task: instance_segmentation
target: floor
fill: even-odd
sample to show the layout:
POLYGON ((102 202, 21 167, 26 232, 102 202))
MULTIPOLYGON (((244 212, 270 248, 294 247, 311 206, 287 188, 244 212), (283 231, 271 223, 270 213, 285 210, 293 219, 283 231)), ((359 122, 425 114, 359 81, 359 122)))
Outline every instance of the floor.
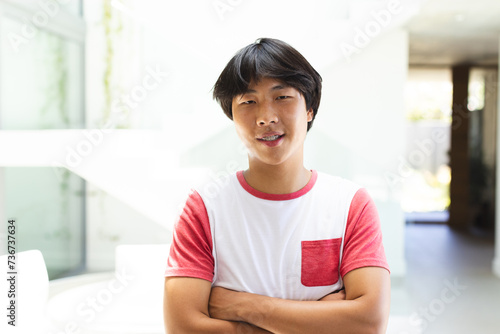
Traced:
POLYGON ((500 279, 492 274, 492 262, 494 254, 494 240, 491 236, 479 235, 466 235, 452 230, 441 224, 408 224, 406 230, 406 246, 407 276, 403 279, 393 279, 391 317, 388 334, 448 334, 474 333, 485 334, 500 334, 500 279))

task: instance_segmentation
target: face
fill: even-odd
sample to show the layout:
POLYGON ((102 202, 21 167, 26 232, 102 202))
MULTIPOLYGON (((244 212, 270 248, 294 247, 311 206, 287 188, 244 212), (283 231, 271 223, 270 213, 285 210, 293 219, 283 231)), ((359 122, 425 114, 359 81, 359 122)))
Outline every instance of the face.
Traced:
POLYGON ((250 166, 257 164, 274 165, 280 165, 286 163, 303 163, 303 146, 307 132, 307 123, 313 119, 313 109, 307 110, 305 100, 301 93, 296 89, 285 84, 277 79, 263 78, 258 82, 251 82, 247 92, 232 99, 232 105, 233 119, 237 133, 249 152, 250 166))

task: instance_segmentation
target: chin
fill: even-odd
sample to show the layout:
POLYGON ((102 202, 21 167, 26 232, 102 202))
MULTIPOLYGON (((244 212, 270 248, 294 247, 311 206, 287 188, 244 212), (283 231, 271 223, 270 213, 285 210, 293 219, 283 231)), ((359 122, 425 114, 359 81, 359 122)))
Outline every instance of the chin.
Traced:
POLYGON ((266 158, 268 159, 263 158, 265 159, 258 159, 258 161, 262 164, 272 166, 279 166, 283 164, 288 160, 284 159, 272 159, 266 158))

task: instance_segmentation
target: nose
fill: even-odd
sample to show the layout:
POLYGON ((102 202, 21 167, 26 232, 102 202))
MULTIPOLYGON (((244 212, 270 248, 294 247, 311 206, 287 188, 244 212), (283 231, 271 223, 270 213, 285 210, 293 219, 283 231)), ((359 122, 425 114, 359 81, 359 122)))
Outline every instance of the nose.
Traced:
POLYGON ((274 124, 278 123, 279 119, 278 114, 274 108, 270 105, 267 103, 262 103, 260 107, 259 106, 258 114, 256 120, 257 124, 260 126, 266 126, 270 124, 274 124))

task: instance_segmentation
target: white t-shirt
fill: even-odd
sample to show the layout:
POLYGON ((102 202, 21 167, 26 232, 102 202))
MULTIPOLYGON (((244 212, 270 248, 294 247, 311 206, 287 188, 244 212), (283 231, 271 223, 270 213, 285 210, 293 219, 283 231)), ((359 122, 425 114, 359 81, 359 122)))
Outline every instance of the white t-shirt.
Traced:
POLYGON ((242 170, 222 180, 217 188, 197 189, 190 194, 183 212, 176 225, 165 276, 183 276, 201 278, 211 281, 213 285, 235 290, 294 300, 316 300, 343 287, 342 277, 348 272, 360 267, 373 266, 388 268, 383 247, 379 220, 376 208, 366 190, 347 180, 314 171, 306 187, 296 192, 288 194, 267 194, 254 189, 245 181, 242 170))

